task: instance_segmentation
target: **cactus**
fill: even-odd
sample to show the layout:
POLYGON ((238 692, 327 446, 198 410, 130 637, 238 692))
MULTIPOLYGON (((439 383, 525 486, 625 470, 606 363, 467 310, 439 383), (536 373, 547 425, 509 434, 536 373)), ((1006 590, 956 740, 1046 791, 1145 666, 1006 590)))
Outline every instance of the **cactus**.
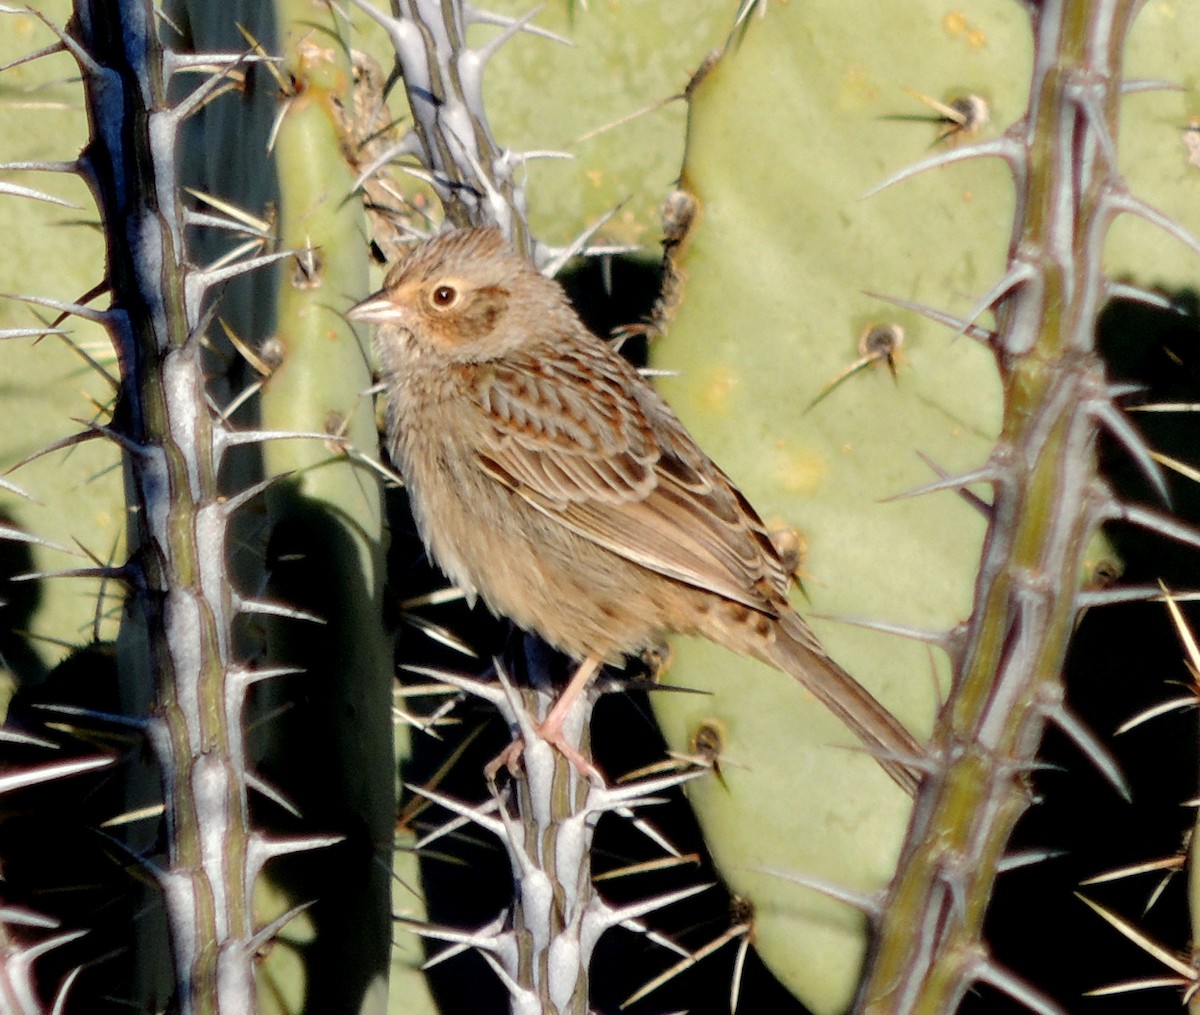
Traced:
MULTIPOLYGON (((1127 637, 1116 602, 1160 598, 1160 574, 1178 596, 1130 608, 1159 621, 1134 658, 1176 659, 1186 649, 1188 564, 1167 571, 1127 536, 1132 525, 1195 546, 1195 495, 1163 469, 1187 470, 1186 430, 1128 410, 1161 391, 1185 403, 1196 251, 1194 93, 1122 87, 1134 79, 1180 76, 1200 37, 1196 11, 1173 3, 981 0, 955 12, 931 3, 864 5, 854 18, 833 2, 727 4, 557 5, 534 18, 418 0, 340 8, 281 0, 268 10, 177 0, 158 14, 147 0, 76 0, 74 8, 5 9, 7 58, 61 50, 5 69, 3 209, 45 268, 31 277, 8 265, 0 369, 29 408, 4 436, 3 483, 6 625, 0 650, 20 684, 1 734, 12 836, 1 836, 0 1009, 92 1011, 102 996, 178 1011, 724 1010, 942 1012, 992 1005, 998 990, 1034 1011, 1087 1010, 1076 994, 1125 977, 1095 955, 1052 963, 1013 944, 1071 924, 1139 971, 1115 930, 1178 944, 1188 933, 1075 882, 1155 854, 1148 821, 1126 822, 1119 794, 1165 787, 1143 810, 1165 828, 1195 769, 1194 733, 1149 775, 1133 765, 1153 717, 1109 744, 1109 730, 1168 693, 1155 672, 1103 708, 1066 679, 1090 640, 1127 637), (635 665, 582 697, 566 727, 605 772, 586 780, 536 736, 568 664, 463 608, 423 564, 371 429, 369 352, 339 314, 368 290, 368 241, 389 258, 439 221, 496 223, 549 272, 589 245, 603 256, 651 236, 682 157, 658 305, 645 331, 662 389, 698 437, 796 546, 801 609, 858 620, 813 619, 829 648, 930 744, 915 806, 790 681, 702 644, 680 641, 656 686, 635 665), (1090 803, 1089 829, 1136 824, 1126 856, 1095 846, 1068 864, 1038 822, 1079 820, 1051 771, 1070 741, 1101 771, 1067 782, 1090 803), (32 93, 87 111, 79 138, 40 135, 22 95, 32 93), (522 150, 554 146, 680 93, 679 101, 576 145, 584 164, 532 163, 522 150), (1159 346, 1175 357, 1172 379, 1143 395, 1129 383, 1159 346), (399 613, 396 742, 389 740, 389 614, 399 613), (526 742, 518 774, 480 772, 515 734, 526 742), (1037 876, 1020 933, 1007 929, 1013 893, 1037 876), (598 60, 626 69, 600 109, 598 60), (647 723, 646 689, 672 754, 664 761, 647 723), (88 183, 102 229, 46 224, 90 217, 88 183), (1043 859, 1035 874, 1001 873, 1022 858, 1043 859), (403 85, 381 87, 394 57, 403 85), (58 666, 33 638, 58 641, 58 666), (392 533, 386 589, 384 506, 392 533), (82 90, 61 80, 73 60, 82 90)), ((1172 980, 1187 994, 1192 964, 1167 955, 1172 980)), ((627 325, 650 307, 616 309, 627 325)))

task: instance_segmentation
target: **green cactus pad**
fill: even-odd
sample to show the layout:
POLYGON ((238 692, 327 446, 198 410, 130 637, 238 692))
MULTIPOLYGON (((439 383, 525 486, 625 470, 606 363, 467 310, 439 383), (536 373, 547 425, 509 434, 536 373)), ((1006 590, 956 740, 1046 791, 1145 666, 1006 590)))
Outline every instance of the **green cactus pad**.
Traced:
MULTIPOLYGON (((968 337, 864 294, 871 290, 964 316, 1003 272, 1013 194, 1004 166, 978 160, 922 177, 864 201, 864 193, 894 171, 929 154, 947 127, 906 89, 945 103, 972 92, 992 108, 982 138, 1021 114, 1030 43, 1023 13, 1010 2, 974 3, 966 14, 947 14, 944 5, 883 3, 846 18, 844 4, 823 1, 770 6, 693 89, 682 186, 698 198, 697 221, 676 262, 681 275, 677 313, 653 354, 654 366, 680 372, 659 385, 701 443, 745 490, 769 524, 794 526, 808 548, 800 576, 808 597, 795 597, 802 612, 869 618, 943 632, 968 616, 985 519, 952 491, 899 502, 886 499, 937 479, 921 452, 950 473, 984 465, 1000 418, 1000 389, 992 354, 968 337), (865 332, 889 324, 904 329, 893 372, 883 357, 852 370, 865 332)), ((706 643, 678 644, 668 683, 707 690, 712 696, 661 695, 655 705, 673 748, 689 751, 697 728, 710 719, 723 728, 721 775, 690 792, 712 850, 733 891, 753 904, 755 943, 769 966, 814 1012, 840 1011, 853 993, 864 949, 865 920, 849 906, 785 879, 789 873, 868 893, 888 883, 909 812, 906 797, 799 684, 706 643)), ((832 653, 920 736, 929 733, 946 660, 921 643, 815 618, 812 625, 832 653)))
MULTIPOLYGON (((513 149, 560 150, 574 157, 568 166, 552 161, 533 161, 529 167, 530 218, 535 235, 549 243, 566 243, 588 224, 617 209, 601 236, 624 243, 651 244, 658 235, 660 199, 675 179, 681 155, 685 108, 681 95, 697 62, 724 37, 730 7, 727 0, 693 0, 687 3, 596 3, 584 11, 565 3, 551 3, 537 15, 534 24, 571 40, 569 47, 527 34, 502 47, 489 66, 485 97, 492 126, 500 143, 513 149)), ((525 16, 531 7, 523 0, 502 0, 487 8, 513 17, 525 16)), ((496 29, 481 29, 470 39, 477 46, 496 29)))

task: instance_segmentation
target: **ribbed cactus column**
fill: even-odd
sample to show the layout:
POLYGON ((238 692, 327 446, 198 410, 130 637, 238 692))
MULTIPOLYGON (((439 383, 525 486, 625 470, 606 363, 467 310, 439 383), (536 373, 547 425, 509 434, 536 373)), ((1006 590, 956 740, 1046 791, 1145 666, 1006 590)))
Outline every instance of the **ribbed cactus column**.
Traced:
POLYGON ((172 109, 165 98, 172 65, 157 43, 152 3, 80 0, 68 30, 83 77, 92 136, 79 164, 99 204, 108 242, 107 277, 112 306, 103 314, 119 358, 121 394, 110 433, 126 452, 132 557, 123 572, 131 592, 121 639, 122 680, 129 686, 155 690, 143 727, 160 770, 166 807, 168 855, 163 864, 153 863, 167 910, 179 1005, 184 1012, 248 1012, 253 1006, 254 920, 248 892, 266 855, 250 831, 240 716, 245 683, 237 674, 230 639, 237 606, 226 572, 225 538, 230 512, 219 496, 217 476, 225 436, 207 406, 197 332, 212 279, 189 267, 184 248, 182 211, 175 188, 177 134, 190 102, 172 109))
MULTIPOLYGON (((261 869, 273 857, 327 843, 329 839, 269 839, 251 829, 246 792, 252 779, 244 746, 243 707, 248 687, 273 671, 241 664, 233 641, 236 615, 270 608, 238 593, 231 579, 227 555, 231 517, 258 489, 225 497, 217 485, 222 459, 238 438, 210 405, 200 346, 220 284, 284 254, 204 270, 189 263, 184 242, 184 212, 177 187, 177 146, 181 124, 221 83, 237 57, 186 58, 159 47, 154 5, 136 0, 80 0, 63 39, 82 70, 91 135, 78 166, 96 196, 105 227, 110 308, 96 313, 108 327, 120 368, 120 395, 111 426, 102 431, 125 451, 132 557, 118 573, 130 591, 120 642, 120 667, 130 725, 144 732, 161 777, 166 820, 166 857, 144 859, 161 887, 174 973, 173 1002, 181 1012, 246 1013, 256 1008, 255 966, 258 949, 280 924, 259 927, 250 896, 261 869), (191 66, 213 68, 177 104, 167 100, 172 77, 191 66)), ((151 969, 162 943, 143 933, 135 961, 140 971, 151 969)))
POLYGON ((1104 522, 1126 520, 1195 544, 1196 534, 1146 508, 1116 503, 1097 473, 1096 440, 1103 429, 1112 433, 1161 488, 1155 464, 1116 402, 1121 393, 1108 383, 1096 347, 1096 319, 1109 291, 1102 258, 1110 226, 1120 212, 1133 212, 1179 232, 1128 193, 1116 161, 1125 43, 1141 3, 1136 0, 1056 0, 1029 7, 1035 30, 1035 62, 1028 111, 999 142, 957 153, 999 156, 1009 164, 1016 185, 1017 207, 1007 269, 980 306, 995 309, 999 329, 990 338, 1006 388, 1003 432, 986 468, 977 476, 995 490, 973 612, 947 701, 931 741, 935 764, 917 805, 903 857, 885 907, 862 1002, 864 1013, 951 1013, 971 987, 985 982, 1044 1012, 1059 1009, 989 957, 983 938, 984 917, 1008 839, 1018 818, 1031 803, 1030 776, 1046 722, 1058 723, 1123 788, 1108 759, 1066 709, 1061 675, 1067 647, 1083 602, 1075 593, 1090 536, 1104 522))

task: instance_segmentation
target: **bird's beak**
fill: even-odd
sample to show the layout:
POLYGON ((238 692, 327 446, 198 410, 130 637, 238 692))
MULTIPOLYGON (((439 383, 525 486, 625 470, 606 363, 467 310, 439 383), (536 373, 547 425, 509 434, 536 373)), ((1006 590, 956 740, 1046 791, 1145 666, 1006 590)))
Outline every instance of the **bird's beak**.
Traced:
POLYGON ((350 308, 346 313, 346 318, 351 321, 372 324, 379 324, 393 322, 402 322, 407 316, 404 308, 390 299, 380 291, 368 297, 350 308))

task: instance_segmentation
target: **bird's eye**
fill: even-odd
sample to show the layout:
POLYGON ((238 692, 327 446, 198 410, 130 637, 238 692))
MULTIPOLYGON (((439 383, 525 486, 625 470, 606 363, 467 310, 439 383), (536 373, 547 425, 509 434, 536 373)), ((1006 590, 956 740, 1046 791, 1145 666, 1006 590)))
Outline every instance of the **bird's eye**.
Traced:
POLYGON ((437 309, 447 309, 451 307, 457 302, 459 296, 459 292, 454 286, 442 284, 433 289, 430 295, 430 300, 433 306, 437 309))

